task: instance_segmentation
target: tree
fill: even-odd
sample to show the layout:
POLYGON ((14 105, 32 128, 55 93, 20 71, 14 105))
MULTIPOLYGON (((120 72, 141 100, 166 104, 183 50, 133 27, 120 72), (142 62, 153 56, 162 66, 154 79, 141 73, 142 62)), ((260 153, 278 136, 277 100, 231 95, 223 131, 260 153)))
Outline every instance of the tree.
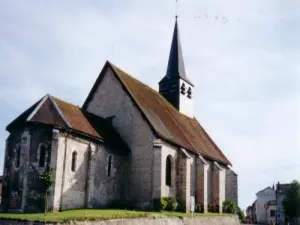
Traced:
POLYGON ((226 213, 234 214, 236 212, 237 208, 237 207, 234 201, 227 200, 223 202, 223 206, 222 209, 223 207, 223 212, 226 213))
POLYGON ((246 219, 244 212, 239 208, 241 207, 237 207, 237 213, 239 217, 240 220, 244 222, 246 219))
POLYGON ((46 216, 47 213, 48 197, 47 193, 49 189, 52 185, 54 183, 53 176, 54 170, 55 169, 51 168, 50 171, 46 171, 41 174, 40 175, 40 179, 42 183, 43 190, 45 194, 45 207, 44 212, 46 216))
POLYGON ((290 218, 296 217, 300 217, 300 184, 298 181, 294 180, 291 184, 290 188, 287 190, 286 197, 283 201, 283 205, 286 216, 287 216, 290 218))

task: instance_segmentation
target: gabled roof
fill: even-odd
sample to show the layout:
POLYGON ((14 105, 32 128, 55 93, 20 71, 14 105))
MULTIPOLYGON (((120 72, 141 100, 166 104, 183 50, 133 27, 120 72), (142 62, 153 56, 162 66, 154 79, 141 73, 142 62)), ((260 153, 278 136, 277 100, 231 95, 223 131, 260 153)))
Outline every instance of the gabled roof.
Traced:
POLYGON ((274 191, 275 194, 275 190, 269 186, 257 192, 256 195, 260 194, 260 193, 265 191, 269 189, 273 191, 274 191))
POLYGON ((112 69, 115 75, 119 80, 127 92, 131 97, 143 114, 156 134, 162 138, 174 144, 194 152, 198 153, 207 158, 220 162, 224 164, 231 165, 230 161, 226 157, 205 131, 196 119, 188 117, 181 113, 175 108, 163 97, 156 91, 132 77, 125 72, 108 62, 107 62, 104 67, 88 96, 82 108, 85 109, 92 98, 105 72, 108 67, 112 69))
POLYGON ((129 149, 127 145, 123 141, 119 135, 110 124, 106 119, 95 116, 70 103, 61 100, 48 94, 41 99, 37 102, 8 125, 6 129, 11 132, 15 128, 22 126, 27 123, 35 123, 51 125, 60 128, 69 129, 76 132, 83 134, 96 139, 101 140, 108 144, 109 146, 128 151, 129 149))

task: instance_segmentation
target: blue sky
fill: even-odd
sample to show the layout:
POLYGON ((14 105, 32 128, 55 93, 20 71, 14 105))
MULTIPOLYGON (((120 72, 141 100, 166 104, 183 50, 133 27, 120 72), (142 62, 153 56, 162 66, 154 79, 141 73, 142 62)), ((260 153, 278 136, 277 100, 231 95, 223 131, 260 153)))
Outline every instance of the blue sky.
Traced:
MULTIPOLYGON (((300 85, 300 0, 244 0, 210 1, 179 0, 178 8, 180 32, 187 74, 196 86, 196 117, 232 162, 235 170, 239 175, 239 202, 242 209, 253 202, 256 192, 275 182, 289 182, 294 179, 299 179, 300 169, 299 161, 300 155, 300 85)), ((0 146, 0 169, 2 170, 5 141, 8 134, 5 130, 5 126, 28 107, 47 93, 54 95, 78 105, 82 105, 99 72, 107 59, 128 72, 138 79, 157 89, 157 83, 165 74, 174 24, 175 0, 153 0, 149 1, 131 0, 125 2, 120 0, 102 1, 20 1, 8 0, 0 2, 0 146)))

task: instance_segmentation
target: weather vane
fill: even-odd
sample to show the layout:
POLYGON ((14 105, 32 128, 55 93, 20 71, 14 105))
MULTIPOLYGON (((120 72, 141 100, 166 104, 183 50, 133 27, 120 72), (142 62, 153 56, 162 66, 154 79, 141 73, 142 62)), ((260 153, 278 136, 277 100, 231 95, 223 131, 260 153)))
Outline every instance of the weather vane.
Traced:
POLYGON ((178 0, 176 0, 175 7, 175 17, 177 20, 178 14, 178 0))

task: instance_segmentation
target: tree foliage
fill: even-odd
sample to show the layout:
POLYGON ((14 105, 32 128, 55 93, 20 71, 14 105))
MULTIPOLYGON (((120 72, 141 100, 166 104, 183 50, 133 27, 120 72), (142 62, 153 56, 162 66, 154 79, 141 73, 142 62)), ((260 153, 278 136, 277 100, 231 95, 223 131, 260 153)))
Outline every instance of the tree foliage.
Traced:
POLYGON ((223 202, 223 206, 222 209, 223 207, 223 212, 226 213, 234 214, 236 212, 237 208, 237 207, 234 201, 227 200, 223 202))
POLYGON ((291 218, 296 217, 300 217, 300 184, 298 181, 294 180, 291 184, 290 188, 287 190, 286 197, 283 202, 283 204, 284 210, 286 215, 291 218))
POLYGON ((53 177, 54 169, 52 168, 51 167, 50 171, 44 171, 41 175, 40 173, 40 177, 39 177, 42 184, 43 190, 45 193, 45 215, 47 212, 47 206, 48 198, 47 193, 49 189, 53 184, 54 182, 53 177))
POLYGON ((237 207, 237 213, 239 217, 239 218, 241 221, 245 221, 246 219, 246 217, 244 213, 240 208, 241 207, 237 207))

